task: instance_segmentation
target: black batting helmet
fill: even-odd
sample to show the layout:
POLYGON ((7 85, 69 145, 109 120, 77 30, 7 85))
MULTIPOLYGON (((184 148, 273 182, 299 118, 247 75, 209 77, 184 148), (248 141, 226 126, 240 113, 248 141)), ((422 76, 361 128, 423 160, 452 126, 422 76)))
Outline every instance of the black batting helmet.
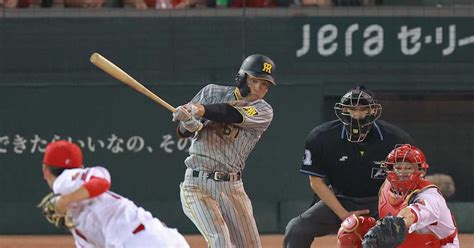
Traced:
POLYGON ((382 110, 382 106, 376 101, 372 92, 362 85, 359 85, 348 91, 341 99, 339 103, 336 103, 334 107, 336 116, 345 125, 347 132, 347 139, 352 142, 362 142, 370 130, 373 123, 380 117, 382 110), (354 118, 351 112, 358 107, 365 109, 362 111, 367 111, 363 117, 354 118))
POLYGON ((273 85, 276 85, 273 75, 275 70, 275 65, 273 61, 268 57, 264 55, 258 54, 254 54, 247 57, 243 62, 236 76, 236 80, 237 86, 241 92, 241 95, 245 97, 249 92, 246 81, 246 75, 250 75, 250 76, 268 81, 273 85))

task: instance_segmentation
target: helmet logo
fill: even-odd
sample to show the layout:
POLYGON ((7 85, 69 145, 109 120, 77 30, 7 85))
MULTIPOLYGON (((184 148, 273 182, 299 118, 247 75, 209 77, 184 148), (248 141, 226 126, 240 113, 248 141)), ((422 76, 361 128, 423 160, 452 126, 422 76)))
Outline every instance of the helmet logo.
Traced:
POLYGON ((271 74, 272 66, 270 63, 263 63, 263 66, 262 71, 266 72, 270 74, 271 74))

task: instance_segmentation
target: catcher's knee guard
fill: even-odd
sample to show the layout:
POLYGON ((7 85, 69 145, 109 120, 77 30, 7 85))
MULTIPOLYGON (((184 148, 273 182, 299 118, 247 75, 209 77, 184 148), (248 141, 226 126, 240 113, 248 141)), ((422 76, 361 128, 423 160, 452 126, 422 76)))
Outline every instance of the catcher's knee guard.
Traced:
POLYGON ((365 217, 361 216, 357 217, 355 215, 351 215, 345 219, 342 223, 337 235, 338 240, 337 241, 337 248, 362 248, 362 239, 371 227, 375 226, 376 220, 372 217, 365 217))

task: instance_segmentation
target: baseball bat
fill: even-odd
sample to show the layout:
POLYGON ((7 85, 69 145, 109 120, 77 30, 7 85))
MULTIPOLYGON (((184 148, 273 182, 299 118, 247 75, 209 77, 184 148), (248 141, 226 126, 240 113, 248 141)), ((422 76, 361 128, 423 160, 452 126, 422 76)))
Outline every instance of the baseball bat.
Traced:
POLYGON ((144 86, 124 71, 113 63, 98 53, 93 53, 90 58, 91 63, 92 63, 96 66, 115 78, 136 90, 167 109, 172 112, 176 112, 176 109, 168 103, 149 90, 144 86))

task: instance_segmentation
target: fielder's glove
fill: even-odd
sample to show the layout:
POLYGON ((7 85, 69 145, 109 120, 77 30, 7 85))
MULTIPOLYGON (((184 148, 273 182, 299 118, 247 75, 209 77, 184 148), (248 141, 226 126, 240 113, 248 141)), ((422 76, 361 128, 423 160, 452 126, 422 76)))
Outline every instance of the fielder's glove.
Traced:
POLYGON ((372 227, 365 235, 362 241, 363 248, 395 248, 400 245, 406 240, 407 230, 404 219, 400 217, 387 216, 378 221, 376 226, 372 227))
POLYGON ((58 228, 62 228, 69 229, 74 227, 74 225, 71 216, 66 213, 67 214, 62 214, 58 213, 58 211, 56 207, 56 202, 60 196, 61 195, 50 193, 49 194, 45 196, 37 206, 37 207, 42 209, 43 214, 47 220, 49 222, 58 228))
POLYGON ((193 116, 190 120, 186 121, 182 121, 181 124, 185 129, 192 133, 199 131, 203 128, 203 124, 198 120, 195 118, 193 116))

